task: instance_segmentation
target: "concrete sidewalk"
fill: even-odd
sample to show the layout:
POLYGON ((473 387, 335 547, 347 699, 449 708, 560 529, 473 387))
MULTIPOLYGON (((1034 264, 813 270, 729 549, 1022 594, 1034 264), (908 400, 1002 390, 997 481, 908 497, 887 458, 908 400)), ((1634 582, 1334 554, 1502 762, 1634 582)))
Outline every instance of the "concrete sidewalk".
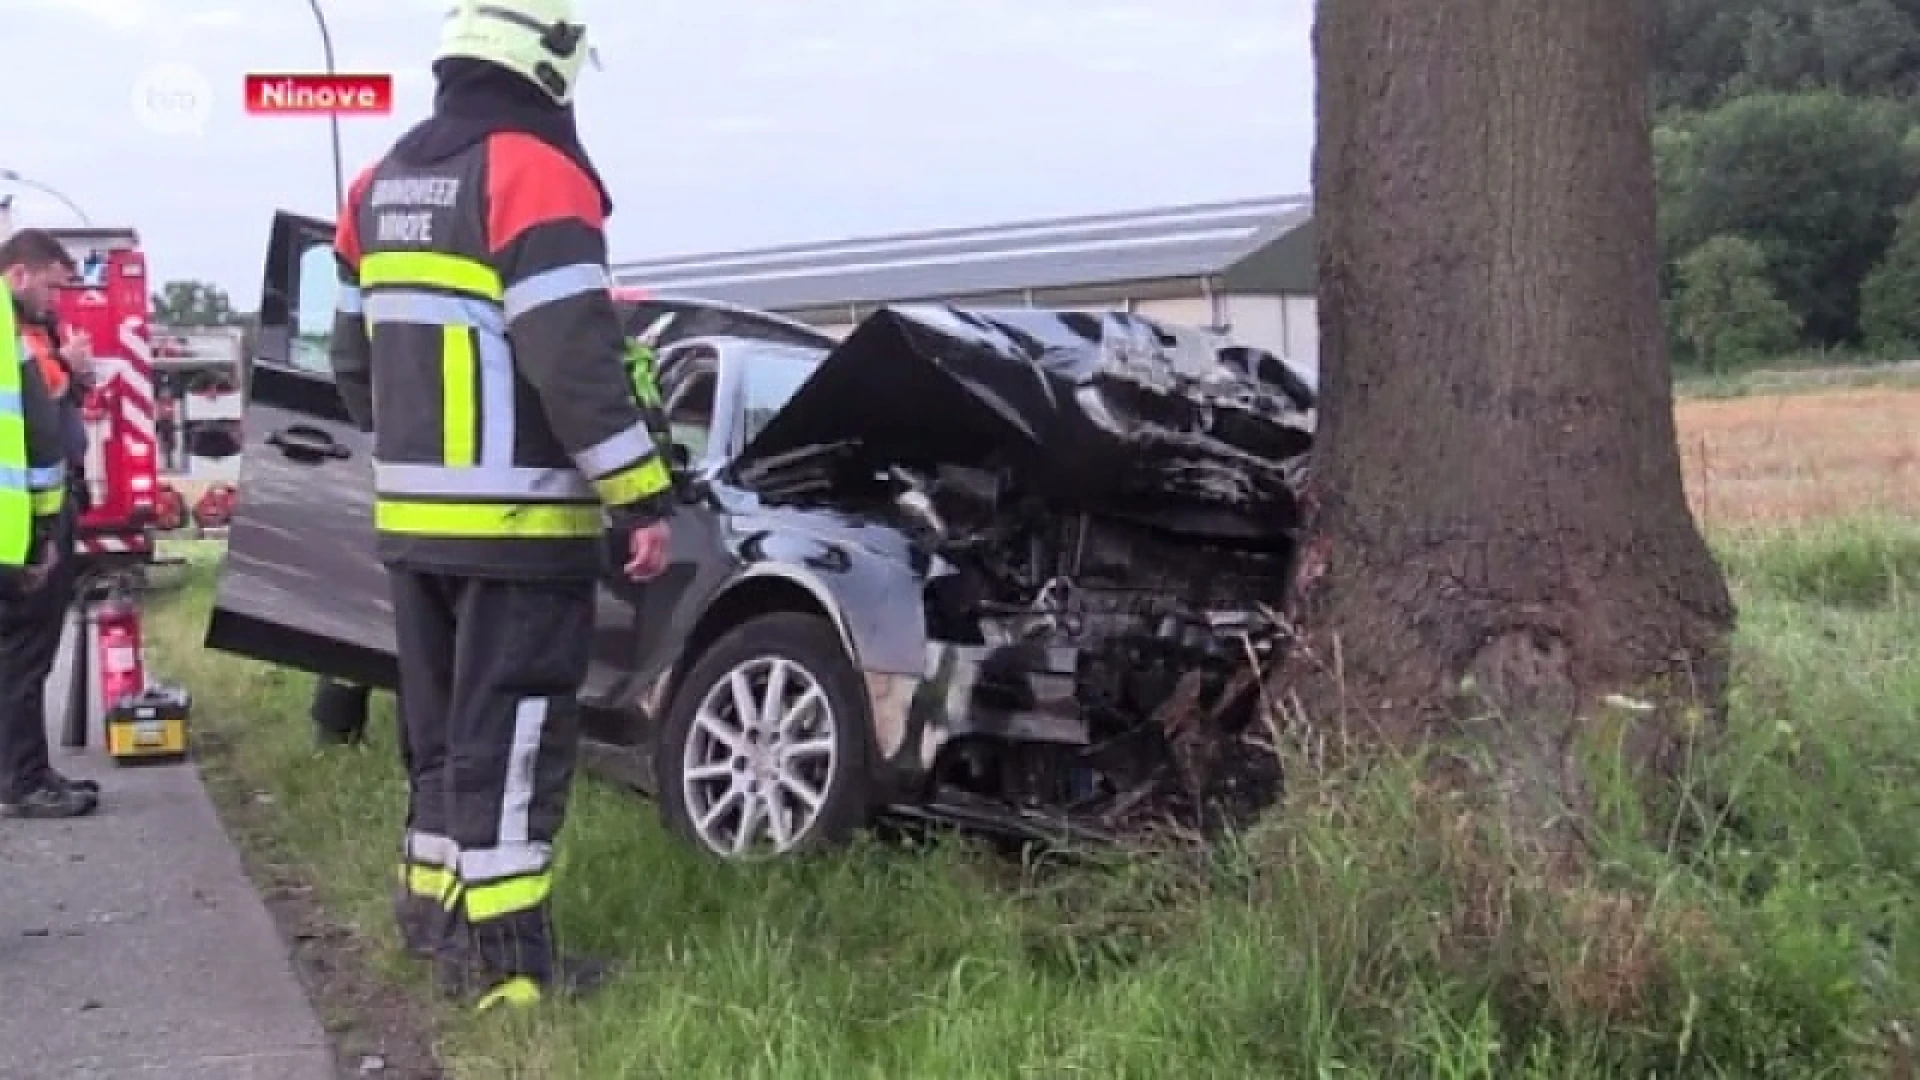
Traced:
POLYGON ((97 729, 85 751, 68 751, 58 743, 66 679, 64 655, 49 685, 50 735, 54 765, 71 776, 96 778, 104 787, 101 808, 89 817, 68 821, 0 820, 0 1080, 127 1078, 182 1080, 332 1080, 339 1075, 320 1022, 294 974, 288 953, 217 817, 193 764, 116 768, 106 759, 97 729))

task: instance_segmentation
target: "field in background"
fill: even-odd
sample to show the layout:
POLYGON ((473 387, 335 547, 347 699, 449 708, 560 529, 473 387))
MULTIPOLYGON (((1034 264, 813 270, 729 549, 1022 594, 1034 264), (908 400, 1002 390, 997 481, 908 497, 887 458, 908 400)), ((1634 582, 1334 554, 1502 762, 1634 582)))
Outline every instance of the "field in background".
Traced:
MULTIPOLYGON (((619 958, 630 973, 602 998, 489 1025, 427 1010, 444 1064, 464 1078, 735 1078, 1410 1077, 1541 1080, 1630 1076, 1912 1080, 1910 1038, 1920 1031, 1920 573, 1920 393, 1853 388, 1797 397, 1686 401, 1678 416, 1690 494, 1728 570, 1742 614, 1730 740, 1691 763, 1682 804, 1647 829, 1614 801, 1595 826, 1605 871, 1567 896, 1546 899, 1503 878, 1503 855, 1458 812, 1392 776, 1361 785, 1295 770, 1296 803, 1285 821, 1206 854, 1144 856, 1078 869, 1016 864, 952 842, 916 851, 865 845, 827 858, 751 867, 715 865, 669 839, 647 804, 597 782, 583 783, 562 852, 557 914, 566 940, 619 958)), ((313 898, 326 917, 296 929, 333 986, 356 963, 409 1001, 425 1000, 419 972, 395 956, 387 906, 402 790, 385 695, 367 748, 315 750, 305 716, 309 678, 194 650, 205 616, 214 547, 195 544, 197 567, 154 611, 155 667, 195 689, 198 751, 224 815, 271 892, 313 898)), ((360 1032, 393 1002, 359 989, 322 1001, 351 1050, 384 1051, 360 1032)))
POLYGON ((1678 437, 1693 511, 1707 528, 1786 525, 1865 511, 1920 518, 1920 389, 1868 388, 1682 401, 1677 408, 1678 437))

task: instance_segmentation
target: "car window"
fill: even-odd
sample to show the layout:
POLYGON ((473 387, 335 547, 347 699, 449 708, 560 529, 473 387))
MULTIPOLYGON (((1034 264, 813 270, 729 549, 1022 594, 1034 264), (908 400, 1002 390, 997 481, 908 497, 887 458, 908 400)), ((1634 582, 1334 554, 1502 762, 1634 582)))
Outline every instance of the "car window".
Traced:
POLYGON ((689 374, 675 390, 666 405, 667 418, 674 442, 686 448, 694 461, 704 456, 711 432, 716 376, 712 368, 689 374))
POLYGON ((744 388, 741 445, 750 442, 788 401, 818 366, 822 354, 812 350, 776 348, 754 348, 743 353, 740 358, 744 388))
POLYGON ((332 378, 332 370, 329 355, 331 334, 339 289, 337 265, 330 244, 316 244, 303 250, 298 267, 298 292, 295 298, 296 322, 288 356, 289 365, 297 370, 332 378))

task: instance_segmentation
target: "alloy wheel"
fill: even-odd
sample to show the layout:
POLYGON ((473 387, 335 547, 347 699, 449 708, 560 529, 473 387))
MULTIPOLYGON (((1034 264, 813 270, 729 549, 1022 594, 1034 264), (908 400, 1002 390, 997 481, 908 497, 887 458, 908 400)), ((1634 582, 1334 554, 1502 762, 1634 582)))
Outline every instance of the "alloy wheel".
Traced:
POLYGON ((729 856, 785 853, 815 826, 827 798, 837 762, 833 710, 825 689, 807 668, 780 656, 763 656, 740 663, 711 685, 696 711, 683 748, 682 795, 696 836, 710 851, 729 856))

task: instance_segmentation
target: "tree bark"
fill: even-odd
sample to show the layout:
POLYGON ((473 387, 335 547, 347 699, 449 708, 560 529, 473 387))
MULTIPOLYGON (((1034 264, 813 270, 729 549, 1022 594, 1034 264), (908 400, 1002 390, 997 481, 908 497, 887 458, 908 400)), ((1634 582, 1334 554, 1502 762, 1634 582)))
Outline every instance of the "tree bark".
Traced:
POLYGON ((1685 502, 1659 293, 1646 5, 1635 0, 1319 0, 1315 34, 1319 123, 1314 165, 1323 395, 1306 528, 1291 613, 1302 636, 1278 682, 1298 703, 1301 722, 1373 745, 1407 748, 1436 738, 1487 749, 1493 772, 1474 775, 1532 830, 1588 799, 1574 740, 1616 694, 1657 706, 1634 725, 1628 748, 1640 765, 1666 767, 1687 705, 1720 715, 1734 613, 1725 582, 1685 502))

